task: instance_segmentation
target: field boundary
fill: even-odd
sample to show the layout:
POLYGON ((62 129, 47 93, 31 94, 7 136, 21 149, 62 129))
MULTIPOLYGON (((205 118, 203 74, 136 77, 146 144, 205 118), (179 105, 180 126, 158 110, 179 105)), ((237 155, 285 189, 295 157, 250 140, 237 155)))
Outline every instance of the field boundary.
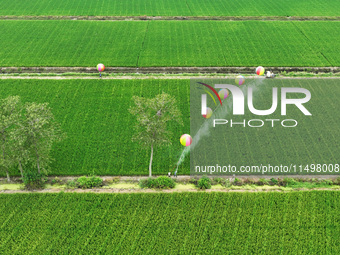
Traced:
MULTIPOLYGON (((240 175, 234 176, 240 179, 249 179, 258 180, 262 178, 266 179, 273 178, 289 178, 310 179, 314 178, 322 180, 325 179, 335 179, 340 177, 340 174, 330 175, 325 175, 319 174, 321 175, 240 175)), ((150 177, 148 175, 126 176, 112 176, 104 175, 99 177, 103 179, 104 181, 116 178, 120 181, 124 181, 129 182, 133 181, 137 182, 141 179, 146 179, 150 177)), ((65 181, 69 180, 73 180, 79 177, 78 175, 62 176, 52 175, 47 177, 50 181, 57 177, 59 179, 65 181)), ((188 175, 178 175, 178 177, 170 177, 176 180, 182 181, 185 180, 189 180, 195 176, 188 175)), ((16 177, 12 176, 12 181, 16 182, 21 180, 21 177, 19 176, 16 177)), ((229 178, 235 178, 231 175, 229 176, 211 176, 214 177, 220 177, 228 179, 229 178)), ((6 177, 0 177, 0 181, 6 181, 6 177)), ((152 177, 167 176, 165 175, 155 175, 152 177)), ((79 175, 82 176, 84 175, 79 175)))
MULTIPOLYGON (((106 67, 105 72, 108 73, 146 73, 165 73, 175 74, 186 73, 233 73, 254 74, 256 67, 252 67, 106 67)), ((98 73, 96 67, 0 67, 0 74, 27 73, 94 73, 98 73)), ((336 73, 340 72, 340 67, 266 67, 265 66, 266 70, 270 70, 276 73, 287 72, 299 72, 322 73, 336 73)))
POLYGON ((156 20, 214 20, 237 21, 255 20, 272 21, 293 21, 291 20, 300 21, 340 21, 340 16, 63 16, 41 15, 37 16, 25 15, 21 16, 9 15, 0 15, 0 20, 94 20, 101 21, 99 20, 113 21, 118 20, 127 21, 131 21, 156 20))
POLYGON ((259 193, 278 192, 285 193, 301 191, 305 192, 318 191, 331 191, 340 192, 338 189, 324 188, 314 188, 310 189, 302 188, 298 188, 290 190, 272 189, 206 189, 208 190, 192 189, 181 190, 167 189, 162 190, 156 189, 127 189, 109 188, 103 189, 105 188, 98 188, 94 189, 51 189, 35 190, 31 191, 27 190, 4 190, 0 191, 0 195, 3 194, 28 193, 98 193, 96 194, 105 193, 186 193, 190 192, 198 193, 196 192, 205 193, 217 192, 225 193, 234 192, 241 193, 239 192, 259 193))
MULTIPOLYGON (((224 76, 210 75, 182 75, 180 74, 172 76, 168 75, 164 75, 160 76, 156 74, 152 74, 148 75, 139 76, 129 75, 104 76, 100 79, 108 80, 129 80, 133 79, 138 80, 154 79, 159 80, 188 80, 193 78, 198 79, 212 79, 231 78, 235 78, 236 74, 229 74, 224 76)), ((63 80, 82 79, 99 80, 99 76, 77 75, 78 74, 72 75, 67 75, 63 76, 63 74, 57 75, 57 74, 49 76, 50 75, 41 75, 37 76, 35 75, 29 76, 29 74, 15 76, 13 75, 0 75, 0 80, 11 79, 19 79, 24 80, 28 79, 41 80, 63 80)), ((301 76, 297 75, 293 76, 284 76, 280 75, 274 79, 340 79, 340 76, 301 76)), ((262 78, 255 76, 246 76, 246 78, 262 78)))

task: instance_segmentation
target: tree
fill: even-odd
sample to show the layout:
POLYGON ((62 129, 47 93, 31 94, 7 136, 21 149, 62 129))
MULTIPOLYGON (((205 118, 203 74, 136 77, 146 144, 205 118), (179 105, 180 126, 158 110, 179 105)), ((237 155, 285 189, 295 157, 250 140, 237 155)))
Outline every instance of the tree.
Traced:
POLYGON ((61 132, 59 124, 54 119, 54 117, 47 103, 43 104, 33 103, 27 103, 23 106, 20 101, 20 97, 16 96, 10 96, 5 99, 0 99, 0 171, 2 168, 6 172, 7 180, 10 181, 9 170, 18 166, 22 177, 24 177, 24 168, 29 162, 35 167, 40 175, 43 169, 46 174, 46 168, 51 160, 50 153, 54 142, 62 139, 64 135, 61 132))
POLYGON ((27 137, 25 132, 25 128, 22 117, 21 115, 21 120, 18 122, 16 127, 11 134, 11 141, 15 141, 10 144, 12 145, 10 149, 13 162, 13 164, 17 163, 21 176, 22 177, 24 177, 24 171, 23 166, 27 164, 30 160, 29 155, 30 157, 27 144, 27 137))
POLYGON ((55 120, 50 108, 47 103, 40 104, 36 103, 26 103, 25 107, 24 130, 26 138, 25 146, 28 151, 30 160, 37 168, 39 175, 42 171, 47 173, 47 168, 49 164, 52 159, 50 155, 52 148, 53 142, 59 141, 63 138, 63 134, 61 132, 60 126, 55 120))
POLYGON ((21 111, 21 107, 20 98, 17 96, 10 96, 5 99, 0 99, 0 168, 4 169, 7 177, 7 181, 10 181, 9 170, 11 167, 15 166, 17 162, 15 157, 15 153, 13 153, 13 148, 19 146, 21 139, 15 139, 15 134, 18 128, 20 121, 21 111))
POLYGON ((135 96, 133 97, 134 105, 130 107, 129 112, 137 117, 136 132, 133 138, 134 141, 138 141, 142 146, 144 148, 150 145, 151 149, 151 153, 149 167, 149 176, 152 177, 152 165, 154 149, 156 146, 167 145, 171 144, 170 138, 171 132, 167 130, 167 123, 170 121, 175 121, 180 124, 183 125, 180 112, 176 106, 176 99, 168 94, 164 93, 158 95, 154 98, 150 99, 135 96))

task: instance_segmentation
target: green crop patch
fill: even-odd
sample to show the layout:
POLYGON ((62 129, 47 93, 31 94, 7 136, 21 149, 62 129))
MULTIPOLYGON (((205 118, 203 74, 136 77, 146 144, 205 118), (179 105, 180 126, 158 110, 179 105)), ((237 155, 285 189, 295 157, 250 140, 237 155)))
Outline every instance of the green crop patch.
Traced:
POLYGON ((2 223, 0 227, 0 246, 3 254, 98 254, 180 254, 184 253, 199 254, 272 254, 281 251, 287 254, 340 254, 340 248, 338 240, 340 228, 339 221, 340 193, 335 191, 311 191, 313 192, 265 193, 205 193, 109 194, 78 194, 74 193, 44 194, 0 194, 0 218, 2 223))
POLYGON ((174 167, 183 147, 179 142, 179 137, 184 133, 189 133, 189 80, 2 80, 0 84, 0 92, 1 98, 11 95, 20 95, 24 102, 48 102, 57 120, 62 125, 62 129, 68 136, 63 142, 56 144, 52 154, 55 159, 51 167, 51 175, 78 175, 94 173, 100 175, 142 175, 147 173, 150 148, 144 149, 136 142, 132 142, 136 120, 128 110, 133 103, 132 96, 140 96, 151 98, 163 92, 170 94, 176 98, 184 123, 184 127, 172 122, 168 125, 173 134, 170 140, 174 143, 169 147, 156 148, 153 174, 162 174, 174 167))
POLYGON ((272 0, 267 1, 255 0, 240 0, 236 1, 226 0, 172 0, 168 1, 164 0, 134 0, 130 1, 120 0, 113 1, 107 0, 100 1, 88 0, 77 0, 73 1, 63 0, 56 0, 52 1, 48 0, 33 0, 23 3, 22 1, 14 0, 3 0, 0 4, 0 15, 52 15, 59 16, 63 15, 108 16, 141 16, 145 15, 154 16, 339 16, 340 5, 338 0, 329 0, 325 1, 319 0, 286 0, 282 1, 272 0))
POLYGON ((0 32, 2 36, 0 42, 0 66, 37 66, 94 67, 100 62, 109 67, 119 66, 128 67, 197 66, 203 67, 208 66, 294 66, 298 67, 305 66, 340 66, 338 53, 340 45, 339 33, 334 33, 339 25, 338 21, 291 22, 287 21, 0 21, 0 32))
MULTIPOLYGON (((164 174, 173 170, 184 148, 180 143, 179 139, 181 135, 190 133, 190 95, 189 80, 145 80, 141 79, 129 80, 35 80, 8 79, 0 81, 0 97, 4 98, 10 95, 20 95, 25 102, 48 102, 57 120, 62 126, 62 130, 67 133, 67 138, 60 143, 56 144, 52 153, 55 160, 51 166, 51 175, 80 175, 94 173, 98 175, 146 175, 148 171, 148 165, 150 157, 150 148, 143 149, 138 143, 131 141, 134 134, 136 119, 128 110, 133 103, 132 96, 140 96, 151 98, 164 91, 175 97, 184 123, 184 127, 174 123, 169 123, 169 129, 172 133, 169 146, 155 149, 153 169, 154 174, 164 174)), ((339 149, 339 112, 336 107, 340 90, 337 79, 330 79, 319 82, 313 79, 303 81, 304 87, 312 92, 312 99, 306 106, 314 115, 307 120, 300 118, 299 110, 295 109, 297 119, 301 122, 298 127, 293 130, 274 129, 269 125, 259 128, 247 129, 247 133, 241 128, 232 129, 232 134, 227 127, 222 127, 227 130, 219 143, 230 148, 227 158, 235 164, 243 164, 255 161, 260 164, 273 161, 277 164, 284 164, 288 159, 293 162, 320 163, 331 155, 336 156, 339 149), (260 134, 266 139, 258 139, 260 134), (275 137, 280 137, 279 144, 275 137)), ((272 98, 267 92, 256 98, 256 106, 260 109, 267 109, 269 104, 265 99, 272 98)), ((189 174, 189 155, 180 166, 178 174, 189 174)), ((19 171, 15 169, 11 173, 19 176, 19 171)), ((280 79, 275 82, 280 87, 280 79)), ((291 83, 296 85, 299 81, 291 83)))
POLYGON ((309 44, 313 49, 314 51, 322 54, 329 64, 329 66, 340 66, 340 56, 339 52, 340 48, 340 40, 336 39, 336 36, 334 36, 334 32, 338 29, 339 25, 340 24, 336 22, 332 23, 324 22, 319 22, 315 24, 309 21, 302 22, 294 22, 294 24, 305 37, 309 39, 309 44))
POLYGON ((70 21, 0 21, 0 33, 4 35, 2 38, 7 40, 0 40, 0 66, 96 66, 98 61, 104 62, 105 65, 128 66, 135 66, 139 52, 141 48, 147 25, 145 22, 130 23, 126 22, 88 22, 82 21, 78 22, 70 21), (11 48, 8 44, 12 44, 11 48))

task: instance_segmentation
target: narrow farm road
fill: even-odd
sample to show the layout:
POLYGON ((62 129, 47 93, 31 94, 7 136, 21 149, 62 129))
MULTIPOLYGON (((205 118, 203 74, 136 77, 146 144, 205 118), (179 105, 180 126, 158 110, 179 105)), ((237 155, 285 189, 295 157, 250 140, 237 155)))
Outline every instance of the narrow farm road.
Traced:
POLYGON ((316 188, 310 189, 302 188, 286 190, 278 189, 230 189, 225 188, 217 189, 209 189, 205 190, 195 189, 166 189, 162 190, 158 189, 129 189, 107 188, 85 189, 46 189, 30 191, 26 190, 4 190, 0 191, 0 194, 28 193, 57 193, 61 192, 68 193, 170 193, 193 192, 238 192, 236 193, 243 192, 280 192, 303 191, 323 191, 325 190, 340 191, 340 186, 338 189, 326 188, 316 188))
MULTIPOLYGON (((156 75, 147 75, 135 76, 131 75, 123 76, 107 76, 100 79, 105 80, 117 80, 128 79, 126 80, 135 79, 160 79, 164 80, 171 79, 193 79, 191 78, 200 79, 205 79, 209 78, 213 79, 230 78, 234 78, 235 74, 228 74, 224 76, 220 75, 218 76, 208 75, 204 76, 204 75, 200 76, 182 75, 160 75, 154 74, 156 75)), ((0 79, 20 79, 25 80, 29 79, 50 80, 62 80, 83 79, 98 80, 100 78, 96 76, 65 76, 61 75, 51 76, 20 76, 0 75, 0 79)), ((318 76, 316 75, 311 77, 297 76, 292 77, 288 76, 279 76, 274 79, 340 79, 340 76, 318 76)), ((248 78, 260 78, 255 76, 245 76, 248 78)))

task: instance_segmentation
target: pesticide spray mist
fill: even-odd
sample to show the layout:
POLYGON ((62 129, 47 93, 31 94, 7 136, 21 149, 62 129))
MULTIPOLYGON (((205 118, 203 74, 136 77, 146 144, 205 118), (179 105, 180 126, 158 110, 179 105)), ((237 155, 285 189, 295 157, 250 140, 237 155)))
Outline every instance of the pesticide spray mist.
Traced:
MULTIPOLYGON (((176 165, 176 169, 175 173, 177 174, 178 169, 179 167, 183 162, 185 158, 190 151, 190 149, 194 149, 195 147, 199 142, 201 138, 205 136, 209 136, 210 132, 210 130, 213 126, 213 119, 223 119, 227 117, 229 112, 231 111, 232 105, 232 100, 230 95, 229 97, 224 100, 223 99, 222 106, 220 105, 219 104, 213 112, 213 118, 207 119, 204 122, 201 126, 198 131, 194 136, 191 145, 183 149, 179 159, 176 165)), ((264 78, 265 77, 258 77, 260 78, 253 79, 247 84, 240 87, 245 94, 246 89, 247 91, 250 86, 252 88, 254 92, 258 91, 259 87, 263 84, 264 78)))

